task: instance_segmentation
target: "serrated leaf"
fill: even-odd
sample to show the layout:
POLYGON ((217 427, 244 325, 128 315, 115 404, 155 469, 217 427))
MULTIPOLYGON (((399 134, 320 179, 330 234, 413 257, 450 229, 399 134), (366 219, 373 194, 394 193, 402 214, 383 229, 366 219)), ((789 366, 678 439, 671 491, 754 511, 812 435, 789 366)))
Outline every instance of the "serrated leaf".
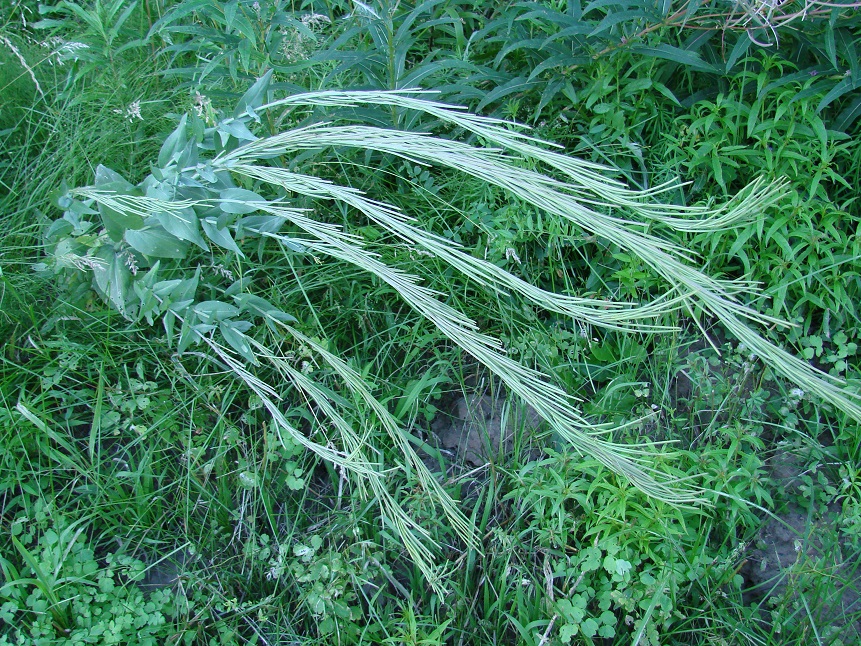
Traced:
POLYGON ((182 259, 188 254, 188 243, 179 239, 172 234, 159 227, 151 227, 146 229, 130 231, 126 231, 125 240, 132 248, 149 257, 182 259))

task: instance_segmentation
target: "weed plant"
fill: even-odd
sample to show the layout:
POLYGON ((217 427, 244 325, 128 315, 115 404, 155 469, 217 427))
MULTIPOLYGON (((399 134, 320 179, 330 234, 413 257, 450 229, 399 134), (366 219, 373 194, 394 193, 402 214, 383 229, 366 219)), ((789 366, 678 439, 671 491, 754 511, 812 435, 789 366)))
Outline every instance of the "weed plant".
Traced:
POLYGON ((857 243, 857 25, 853 7, 810 6, 805 22, 789 7, 664 6, 454 2, 395 3, 99 2, 11 5, 0 33, 0 183, 4 239, 0 251, 0 518, 10 541, 0 552, 0 643, 683 644, 851 644, 857 642, 859 521, 857 243), (512 443, 473 470, 436 448, 432 428, 459 397, 486 394, 506 399, 505 416, 526 400, 546 421, 538 430, 515 428, 512 443), (444 106, 440 99, 532 122, 534 131, 444 106), (431 96, 401 90, 419 86, 439 91, 431 96), (775 552, 793 556, 775 567, 775 552))

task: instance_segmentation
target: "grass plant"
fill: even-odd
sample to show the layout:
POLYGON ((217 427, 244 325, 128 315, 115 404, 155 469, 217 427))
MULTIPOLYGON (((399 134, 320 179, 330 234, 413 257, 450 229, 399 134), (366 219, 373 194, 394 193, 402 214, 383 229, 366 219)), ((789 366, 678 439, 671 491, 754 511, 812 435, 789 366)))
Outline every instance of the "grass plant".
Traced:
POLYGON ((852 644, 858 642, 859 422, 857 187, 857 18, 853 6, 817 7, 746 7, 743 14, 712 4, 651 7, 550 2, 491 5, 451 0, 398 3, 100 1, 42 6, 12 2, 0 31, 0 340, 0 519, 11 541, 0 551, 0 644, 166 643, 171 644, 852 644), (466 464, 434 438, 459 401, 484 396, 503 403, 481 423, 511 431, 479 465, 466 464), (522 422, 526 404, 544 423, 537 429, 522 422))

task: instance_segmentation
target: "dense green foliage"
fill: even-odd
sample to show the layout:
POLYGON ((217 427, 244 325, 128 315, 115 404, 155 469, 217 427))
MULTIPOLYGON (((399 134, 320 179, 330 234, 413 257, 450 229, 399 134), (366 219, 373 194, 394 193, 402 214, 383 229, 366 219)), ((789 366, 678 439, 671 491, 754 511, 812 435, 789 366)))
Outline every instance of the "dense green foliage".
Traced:
POLYGON ((185 0, 94 0, 52 3, 0 0, 0 527, 10 539, 0 550, 0 644, 822 644, 859 642, 861 538, 861 248, 857 188, 861 183, 861 12, 851 3, 581 2, 185 0), (477 464, 440 439, 448 416, 479 401, 499 402, 483 414, 484 452, 477 464), (492 439, 492 425, 512 430, 507 440, 492 439))

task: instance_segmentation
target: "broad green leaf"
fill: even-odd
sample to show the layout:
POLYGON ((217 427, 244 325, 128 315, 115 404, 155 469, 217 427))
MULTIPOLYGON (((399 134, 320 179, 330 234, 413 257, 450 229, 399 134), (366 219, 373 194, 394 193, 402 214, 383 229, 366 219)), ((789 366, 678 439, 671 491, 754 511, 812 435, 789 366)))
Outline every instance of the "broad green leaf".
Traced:
POLYGON ((234 297, 241 310, 264 318, 267 324, 273 331, 277 332, 278 328, 274 323, 275 321, 285 323, 296 323, 296 318, 282 311, 263 298, 252 294, 244 293, 234 297))
POLYGON ((174 279, 170 280, 159 281, 152 286, 152 290, 154 294, 163 299, 170 297, 174 290, 182 284, 182 279, 174 279))
POLYGON ((108 190, 123 193, 132 191, 135 187, 119 174, 103 165, 99 164, 96 169, 94 185, 98 190, 108 190))
POLYGON ((235 295, 234 299, 242 311, 249 312, 258 315, 264 315, 268 311, 276 309, 268 300, 256 295, 247 293, 235 295))
POLYGON ((257 138, 248 128, 243 122, 236 120, 219 123, 217 129, 222 141, 222 145, 226 145, 230 135, 242 142, 247 141, 255 141, 257 138))
POLYGON ((94 265, 93 272, 96 283, 99 289, 125 318, 130 315, 127 306, 127 298, 131 276, 130 269, 126 266, 126 253, 118 255, 110 247, 103 247, 95 254, 105 262, 94 265))
POLYGON ((107 232, 111 239, 117 242, 122 239, 123 235, 129 231, 138 230, 144 227, 144 220, 140 215, 132 213, 122 213, 99 203, 98 208, 99 214, 107 232))
POLYGON ((240 237, 247 235, 259 235, 259 233, 276 233, 284 226, 285 218, 272 215, 266 215, 264 216, 250 216, 242 218, 238 223, 237 230, 240 237))
POLYGON ((135 293, 138 297, 140 304, 136 320, 140 320, 142 318, 146 318, 148 325, 154 325, 154 315, 160 313, 160 302, 153 292, 145 287, 140 281, 132 283, 135 293))
POLYGON ((239 100, 234 111, 234 117, 237 118, 243 115, 249 108, 253 111, 262 105, 274 70, 269 70, 251 86, 239 100))
POLYGON ((589 547, 581 551, 581 559, 582 557, 581 566, 582 570, 587 572, 599 569, 601 566, 601 550, 596 547, 589 547))
MULTIPOLYGON (((595 36, 604 33, 619 23, 636 21, 644 19, 652 19, 659 18, 651 11, 647 11, 645 9, 635 9, 631 10, 615 11, 608 13, 606 17, 602 19, 598 26, 591 31, 589 36, 595 36)), ((593 5, 598 3, 592 3, 593 5)))
POLYGON ((852 78, 857 79, 861 78, 861 63, 855 45, 855 38, 849 29, 841 28, 835 31, 837 48, 842 57, 849 65, 849 74, 852 78))
POLYGON ((685 14, 684 21, 686 22, 695 15, 696 12, 702 4, 702 0, 690 0, 687 6, 685 14))
POLYGON ((249 471, 244 471, 239 474, 239 480, 242 487, 249 490, 253 490, 259 487, 260 483, 260 479, 257 474, 249 471))
POLYGON ((45 240, 50 241, 64 238, 70 235, 75 228, 72 222, 65 218, 61 218, 53 221, 44 236, 45 240))
MULTIPOLYGON (((134 213, 120 212, 106 206, 99 202, 97 206, 101 219, 111 239, 118 243, 127 229, 141 229, 144 225, 143 217, 134 213)), ((95 187, 101 191, 123 194, 130 194, 135 191, 135 187, 118 174, 105 166, 99 165, 96 170, 95 187)))
POLYGON ((583 634, 585 636, 590 638, 595 636, 598 630, 599 624, 591 617, 584 620, 580 625, 580 630, 583 634))
POLYGON ((181 355, 192 343, 198 344, 202 338, 208 335, 214 330, 216 326, 208 324, 194 322, 193 317, 185 317, 176 351, 181 355))
POLYGON ((484 107, 511 94, 525 91, 540 84, 537 81, 533 82, 528 82, 524 77, 517 77, 502 85, 498 86, 491 91, 487 93, 485 97, 476 109, 479 111, 484 107))
POLYGON ((167 167, 171 162, 181 154, 185 147, 187 139, 186 132, 186 127, 187 115, 183 114, 177 127, 165 140, 158 157, 158 166, 163 169, 167 167))
POLYGON ((200 265, 196 269, 194 274, 191 278, 183 279, 179 287, 177 287, 173 293, 173 297, 177 300, 193 299, 194 298, 200 277, 200 265))
POLYGON ((177 300, 170 298, 164 300, 161 309, 165 312, 172 312, 179 316, 184 316, 189 307, 194 304, 194 299, 189 299, 177 300))
POLYGON ((229 250, 244 258, 244 255, 234 240, 231 234, 227 228, 220 228, 218 227, 216 218, 203 218, 200 222, 205 234, 212 242, 221 247, 229 250))
POLYGON ((564 624, 559 630, 559 638, 562 643, 567 644, 571 643, 572 638, 577 635, 578 631, 579 631, 578 624, 564 624))
POLYGON ((255 365, 258 365, 258 361, 254 355, 247 337, 243 332, 250 328, 250 323, 240 321, 240 322, 225 320, 220 323, 220 330, 224 338, 232 348, 246 360, 255 365))
POLYGON ((188 251, 188 243, 177 238, 160 227, 151 227, 146 229, 131 231, 127 231, 125 235, 126 242, 134 249, 146 256, 158 258, 171 258, 180 259, 185 257, 188 251))
POLYGON ((225 212, 231 214, 245 214, 257 211, 259 207, 266 204, 266 200, 262 197, 254 192, 238 188, 232 188, 221 191, 219 196, 222 201, 219 207, 225 212))
POLYGON ((838 69, 836 49, 834 25, 832 21, 831 21, 826 25, 824 43, 827 57, 834 70, 838 69))
POLYGON ((239 314, 239 308, 226 302, 214 300, 210 300, 201 302, 195 305, 193 309, 202 322, 207 323, 219 322, 239 314))
POLYGON ((179 239, 191 242, 202 248, 203 250, 207 251, 210 249, 201 235, 200 230, 199 219, 193 208, 187 208, 180 211, 158 213, 156 217, 165 230, 179 239))

